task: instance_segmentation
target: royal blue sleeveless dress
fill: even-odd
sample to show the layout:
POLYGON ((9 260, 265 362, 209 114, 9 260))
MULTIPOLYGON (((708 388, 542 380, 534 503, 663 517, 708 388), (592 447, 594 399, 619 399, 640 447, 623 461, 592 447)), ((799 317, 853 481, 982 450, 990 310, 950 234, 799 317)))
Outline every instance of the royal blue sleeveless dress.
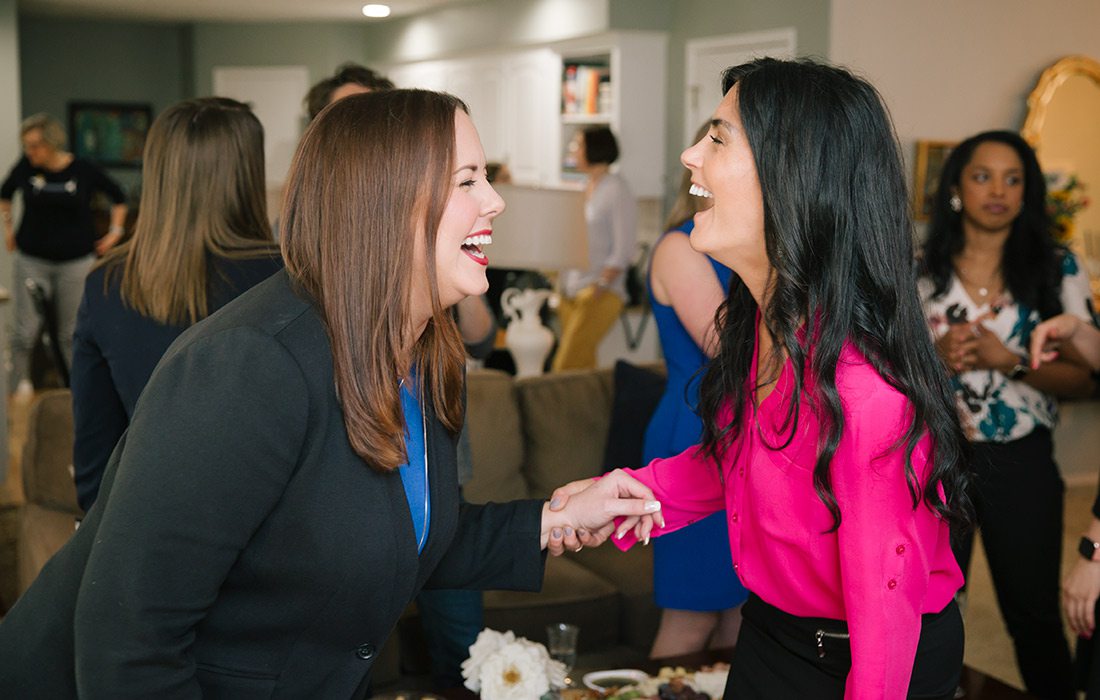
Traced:
MULTIPOLYGON (((654 540, 654 587, 656 604, 661 608, 700 611, 718 611, 738 606, 747 599, 748 593, 733 571, 725 511, 714 514, 692 525, 654 540)), ((647 284, 652 309, 657 325, 668 374, 666 389, 648 425, 643 450, 643 465, 656 458, 673 456, 698 443, 702 433, 702 423, 695 412, 701 371, 709 360, 681 323, 673 308, 659 303, 653 298, 651 281, 647 284)), ((723 289, 728 290, 733 271, 708 257, 723 289)), ((694 225, 691 219, 665 235, 689 235, 694 225)))

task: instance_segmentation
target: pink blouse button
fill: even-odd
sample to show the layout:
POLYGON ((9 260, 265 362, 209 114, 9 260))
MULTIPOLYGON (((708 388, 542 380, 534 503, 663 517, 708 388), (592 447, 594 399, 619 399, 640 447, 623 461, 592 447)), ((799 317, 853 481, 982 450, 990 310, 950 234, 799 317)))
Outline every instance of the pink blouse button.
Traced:
POLYGON ((738 514, 734 511, 731 515, 731 521, 736 523, 737 521, 738 523, 738 514))
POLYGON ((744 476, 745 471, 743 467, 742 466, 739 470, 739 476, 744 476))
POLYGON ((896 546, 896 552, 899 556, 900 555, 904 554, 905 550, 906 549, 904 544, 903 544, 896 546))
POLYGON ((888 589, 892 590, 896 589, 897 585, 897 584, 896 580, 892 579, 890 580, 889 580, 887 585, 888 589))

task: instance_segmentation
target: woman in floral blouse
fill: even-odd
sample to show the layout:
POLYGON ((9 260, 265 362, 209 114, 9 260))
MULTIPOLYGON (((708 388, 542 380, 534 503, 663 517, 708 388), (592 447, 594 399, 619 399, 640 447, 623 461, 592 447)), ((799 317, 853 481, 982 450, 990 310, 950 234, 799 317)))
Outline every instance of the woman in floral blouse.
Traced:
MULTIPOLYGON (((1057 417, 1056 397, 1089 395, 1093 386, 1087 369, 1065 358, 1032 369, 1027 350, 1032 330, 1043 320, 1064 312, 1092 321, 1089 280, 1074 256, 1052 240, 1043 175, 1033 151, 1016 133, 996 131, 974 135, 955 148, 945 164, 922 260, 921 293, 938 352, 950 369, 966 427, 974 448, 975 487, 972 494, 998 601, 1014 644, 1021 673, 1028 690, 1042 698, 1072 698, 1070 658, 1059 612, 1059 586, 1064 486, 1053 458, 1051 432, 1057 417)), ((968 569, 973 537, 968 534, 956 547, 964 574, 968 569)))

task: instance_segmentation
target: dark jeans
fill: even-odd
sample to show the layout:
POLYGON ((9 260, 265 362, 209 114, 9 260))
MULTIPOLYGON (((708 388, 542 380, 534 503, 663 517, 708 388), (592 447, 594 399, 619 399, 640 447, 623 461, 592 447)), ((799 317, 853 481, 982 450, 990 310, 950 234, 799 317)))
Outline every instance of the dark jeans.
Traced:
MULTIPOLYGON (((1026 437, 1006 443, 973 443, 975 483, 971 493, 999 606, 1015 648, 1019 668, 1027 690, 1040 698, 1066 700, 1074 698, 1070 654, 1063 628, 1060 610, 1061 555, 1063 542, 1064 485, 1053 458, 1050 430, 1038 428, 1026 437)), ((955 552, 964 574, 968 575, 973 539, 971 534, 958 539, 955 552)))
MULTIPOLYGON (((844 697, 847 678, 852 664, 850 648, 846 639, 831 637, 823 638, 824 657, 820 655, 815 633, 820 629, 833 634, 847 634, 847 623, 837 620, 798 617, 785 612, 751 594, 742 609, 743 621, 739 638, 733 657, 724 697, 739 700, 840 700, 844 697)), ((952 600, 942 612, 922 615, 920 636, 907 698, 914 700, 946 700, 953 697, 961 675, 964 641, 962 621, 956 603, 952 600)))
POLYGON ((482 591, 465 590, 422 590, 416 598, 430 658, 433 685, 436 690, 444 690, 463 686, 461 664, 469 655, 469 646, 473 644, 483 625, 482 591))

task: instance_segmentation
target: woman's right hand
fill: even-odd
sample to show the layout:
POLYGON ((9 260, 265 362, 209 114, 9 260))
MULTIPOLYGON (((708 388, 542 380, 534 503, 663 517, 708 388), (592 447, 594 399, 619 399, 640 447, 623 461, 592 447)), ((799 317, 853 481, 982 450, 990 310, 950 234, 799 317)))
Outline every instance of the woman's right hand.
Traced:
POLYGON ((1031 364, 1033 369, 1037 369, 1041 363, 1049 362, 1058 357, 1058 349, 1061 342, 1070 340, 1084 323, 1077 315, 1063 313, 1048 319, 1034 328, 1031 334, 1030 345, 1031 364))
POLYGON ((572 526, 556 527, 547 541, 547 550, 555 557, 567 550, 578 551, 585 546, 599 546, 613 533, 618 539, 633 529, 637 538, 647 543, 653 526, 664 527, 664 519, 660 512, 660 505, 649 488, 621 470, 616 469, 600 478, 575 481, 558 488, 553 492, 548 507, 550 514, 567 517, 572 526), (617 517, 622 518, 616 527, 614 521, 617 517))
POLYGON ((963 372, 972 368, 977 359, 978 342, 979 338, 973 323, 958 323, 950 325, 947 331, 935 341, 935 345, 937 352, 948 368, 955 373, 963 372))
POLYGON ((1075 634, 1088 638, 1092 638, 1095 628, 1095 607, 1100 594, 1100 562, 1086 561, 1080 557, 1063 583, 1062 592, 1062 602, 1069 626, 1075 634))

